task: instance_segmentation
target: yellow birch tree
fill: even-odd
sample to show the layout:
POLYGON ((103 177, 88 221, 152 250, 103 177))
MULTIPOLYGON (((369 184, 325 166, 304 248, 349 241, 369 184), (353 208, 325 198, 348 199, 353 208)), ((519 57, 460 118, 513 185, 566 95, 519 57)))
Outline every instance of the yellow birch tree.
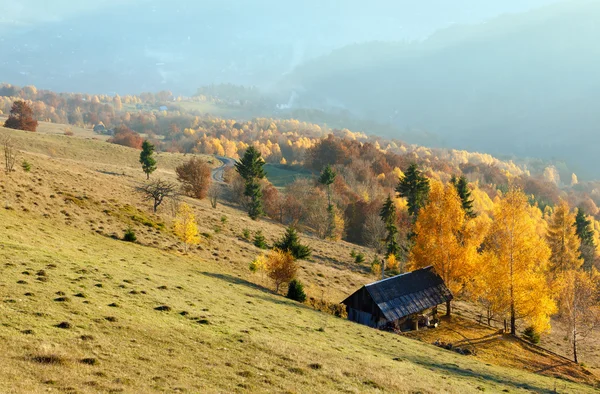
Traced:
POLYGON ((179 208, 174 223, 174 229, 175 233, 184 244, 185 253, 188 253, 189 246, 193 245, 197 245, 200 241, 198 234, 198 228, 196 222, 195 216, 190 206, 185 203, 182 203, 179 208))
MULTIPOLYGON (((441 182, 432 180, 428 204, 421 210, 415 225, 415 243, 411 251, 409 261, 411 269, 418 269, 433 265, 436 271, 442 278, 453 293, 458 293, 462 291, 465 285, 473 276, 474 264, 477 259, 477 248, 482 240, 481 233, 475 230, 475 221, 467 220, 459 197, 454 186, 450 184, 444 186, 441 182)), ((447 306, 447 315, 451 313, 450 302, 447 306)))
POLYGON ((581 242, 576 233, 575 222, 575 214, 570 212, 567 202, 563 200, 556 207, 549 221, 546 239, 551 250, 550 265, 551 270, 555 273, 578 269, 582 266, 583 261, 580 257, 580 248, 581 242))
POLYGON ((481 258, 480 274, 477 279, 476 287, 490 288, 493 292, 490 302, 498 312, 509 318, 511 335, 516 335, 516 320, 525 320, 539 331, 549 330, 550 316, 557 310, 547 278, 549 267, 550 249, 543 238, 537 232, 535 211, 540 209, 529 205, 527 198, 519 189, 511 189, 498 203, 494 210, 493 222, 485 242, 485 250, 481 258))

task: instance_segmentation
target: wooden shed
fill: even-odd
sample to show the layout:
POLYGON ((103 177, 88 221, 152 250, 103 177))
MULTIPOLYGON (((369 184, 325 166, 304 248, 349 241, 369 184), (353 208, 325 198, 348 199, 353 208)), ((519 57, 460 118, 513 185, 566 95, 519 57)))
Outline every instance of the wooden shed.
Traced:
POLYGON ((382 328, 389 325, 399 329, 418 329, 419 325, 429 325, 437 316, 437 306, 452 300, 453 296, 440 276, 435 271, 432 266, 399 275, 366 285, 341 302, 347 307, 348 319, 358 323, 377 328, 382 328))

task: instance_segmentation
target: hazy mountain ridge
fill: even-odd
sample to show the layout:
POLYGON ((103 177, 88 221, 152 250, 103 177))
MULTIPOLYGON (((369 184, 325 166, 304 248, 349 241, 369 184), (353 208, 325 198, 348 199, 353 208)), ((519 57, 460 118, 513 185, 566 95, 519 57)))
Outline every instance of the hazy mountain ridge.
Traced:
POLYGON ((331 101, 363 117, 389 121, 406 130, 422 129, 437 134, 448 145, 461 148, 534 156, 566 158, 580 170, 596 164, 591 144, 581 147, 581 140, 596 141, 595 132, 600 116, 596 113, 594 103, 598 98, 595 75, 600 63, 600 51, 595 43, 600 36, 600 27, 596 22, 600 16, 600 4, 588 1, 574 1, 519 15, 506 16, 485 24, 467 27, 455 27, 438 33, 425 42, 408 45, 375 43, 357 45, 340 50, 300 67, 285 81, 287 88, 301 92, 300 99, 304 105, 324 107, 331 101), (355 67, 354 58, 370 59, 355 67), (575 141, 579 146, 569 147, 575 141))

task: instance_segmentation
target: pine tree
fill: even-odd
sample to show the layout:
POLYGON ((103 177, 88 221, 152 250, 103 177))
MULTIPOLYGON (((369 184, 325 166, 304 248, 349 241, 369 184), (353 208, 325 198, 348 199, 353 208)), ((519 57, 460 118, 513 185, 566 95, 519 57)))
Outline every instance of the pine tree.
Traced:
POLYGON ((328 205, 330 208, 332 204, 331 199, 331 192, 330 187, 334 182, 337 174, 329 164, 323 170, 320 175, 319 179, 319 183, 323 184, 326 187, 328 199, 328 205))
POLYGON ((150 141, 145 140, 142 145, 142 151, 140 154, 140 163, 142 164, 142 168, 148 179, 151 173, 155 171, 157 167, 156 165, 156 161, 153 156, 155 150, 155 146, 149 142, 150 141))
POLYGON ((311 255, 311 251, 309 247, 300 243, 298 235, 296 229, 292 227, 288 227, 285 234, 280 240, 275 243, 274 248, 275 248, 284 252, 288 252, 296 259, 305 259, 311 255))
POLYGON ((319 179, 319 183, 323 184, 326 188, 328 201, 328 208, 327 206, 328 218, 327 227, 325 235, 327 239, 334 239, 338 238, 336 235, 336 213, 332 204, 331 197, 331 184, 333 184, 337 175, 331 166, 327 165, 323 170, 320 175, 319 179))
POLYGON ((407 198, 408 210, 409 214, 413 217, 413 221, 415 221, 418 215, 419 211, 425 204, 427 200, 430 188, 429 184, 429 180, 418 168, 417 164, 412 163, 409 167, 402 178, 400 180, 396 188, 396 192, 402 197, 407 198))
POLYGON ((263 235, 262 231, 259 230, 255 235, 253 243, 254 245, 255 246, 261 249, 267 249, 268 247, 265 236, 263 235))
POLYGON ((390 195, 388 197, 384 203, 383 207, 381 208, 379 216, 384 223, 387 233, 385 241, 386 247, 386 256, 393 255, 397 257, 400 252, 400 247, 397 240, 398 230, 396 226, 396 207, 390 195))
POLYGON ((466 177, 462 176, 458 178, 452 176, 450 183, 455 187, 458 194, 460 198, 462 203, 462 207, 465 213, 466 217, 471 218, 476 217, 476 213, 473 210, 473 203, 474 201, 471 197, 471 191, 468 186, 468 182, 466 177))
POLYGON ((550 262, 552 271, 556 273, 579 269, 584 262, 581 260, 579 251, 581 242, 576 233, 576 228, 572 225, 575 221, 575 215, 571 213, 568 205, 565 201, 561 201, 556 207, 554 212, 549 222, 548 230, 546 238, 551 250, 550 262))
POLYGON ((263 167, 265 163, 261 156, 260 152, 254 147, 250 146, 246 151, 241 159, 235 165, 236 170, 245 181, 245 188, 244 195, 251 199, 248 210, 248 214, 253 220, 257 220, 263 214, 262 199, 262 191, 259 181, 265 177, 265 173, 263 167))
POLYGON ((581 242, 580 249, 580 256, 584 261, 583 267, 586 271, 590 271, 593 266, 595 256, 596 246, 594 242, 594 231, 592 227, 592 222, 587 218, 583 208, 578 208, 574 225, 578 236, 581 242))

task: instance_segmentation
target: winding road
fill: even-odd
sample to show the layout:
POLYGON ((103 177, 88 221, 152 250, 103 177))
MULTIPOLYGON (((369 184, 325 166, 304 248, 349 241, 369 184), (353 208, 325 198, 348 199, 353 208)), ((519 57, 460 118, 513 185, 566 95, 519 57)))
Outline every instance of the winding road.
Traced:
POLYGON ((223 165, 212 170, 211 175, 213 181, 221 183, 224 183, 224 178, 225 170, 228 168, 233 167, 236 161, 233 159, 221 156, 214 156, 223 163, 223 165))

